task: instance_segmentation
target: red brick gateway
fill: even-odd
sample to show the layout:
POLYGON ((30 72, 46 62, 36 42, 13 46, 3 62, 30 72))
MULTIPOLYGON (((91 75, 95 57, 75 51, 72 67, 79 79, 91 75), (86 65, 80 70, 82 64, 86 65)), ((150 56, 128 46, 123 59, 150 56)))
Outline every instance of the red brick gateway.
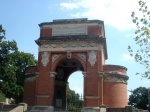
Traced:
POLYGON ((26 70, 24 86, 24 102, 31 106, 35 105, 52 106, 55 108, 60 107, 58 108, 66 109, 66 90, 68 83, 68 77, 74 72, 78 70, 82 71, 84 78, 84 107, 98 107, 104 104, 105 105, 112 108, 119 107, 123 107, 127 106, 127 83, 128 77, 126 74, 127 68, 117 65, 106 65, 105 61, 107 58, 107 48, 105 34, 104 26, 104 22, 99 20, 89 20, 85 18, 79 19, 71 19, 53 20, 53 22, 46 22, 39 24, 40 30, 40 37, 35 41, 39 47, 38 58, 38 66, 28 67, 26 70))

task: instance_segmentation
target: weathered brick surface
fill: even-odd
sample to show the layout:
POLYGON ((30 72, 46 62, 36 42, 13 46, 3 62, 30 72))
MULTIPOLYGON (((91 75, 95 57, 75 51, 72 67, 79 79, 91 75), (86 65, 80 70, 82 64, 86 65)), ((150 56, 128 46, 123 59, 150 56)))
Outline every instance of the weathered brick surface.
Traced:
POLYGON ((52 29, 50 28, 42 28, 40 32, 40 37, 48 37, 52 36, 52 29))
POLYGON ((104 71, 108 71, 121 72, 125 74, 126 74, 127 69, 125 67, 117 65, 105 65, 103 66, 104 70, 104 71))
POLYGON ((118 107, 123 107, 127 106, 127 85, 123 83, 106 82, 104 82, 104 83, 104 88, 103 86, 104 90, 103 89, 104 93, 103 95, 104 103, 104 104, 108 106, 109 107, 117 108, 118 107))
POLYGON ((35 104, 35 100, 36 88, 36 82, 34 81, 32 82, 28 82, 24 83, 24 89, 25 87, 24 94, 24 98, 23 99, 25 103, 28 103, 28 105, 34 105, 35 104))
POLYGON ((102 32, 101 27, 97 26, 89 26, 88 29, 88 35, 102 35, 102 32))

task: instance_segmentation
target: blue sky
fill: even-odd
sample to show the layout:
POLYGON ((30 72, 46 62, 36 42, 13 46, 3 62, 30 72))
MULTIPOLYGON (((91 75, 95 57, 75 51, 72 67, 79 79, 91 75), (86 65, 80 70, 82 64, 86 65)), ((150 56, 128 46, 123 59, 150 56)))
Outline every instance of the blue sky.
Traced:
MULTIPOLYGON (((17 43, 20 51, 28 52, 34 54, 37 59, 38 55, 38 47, 35 43, 34 40, 38 39, 40 32, 38 24, 45 22, 50 22, 55 19, 60 19, 81 18, 96 19, 103 20, 105 24, 105 31, 107 43, 108 59, 106 60, 106 64, 112 64, 121 65, 127 67, 128 69, 127 75, 129 76, 128 85, 128 90, 134 89, 140 86, 150 87, 150 80, 146 79, 141 80, 141 76, 136 76, 135 73, 138 72, 143 72, 144 68, 140 65, 134 62, 133 58, 129 54, 127 48, 129 44, 134 48, 138 48, 134 43, 133 39, 134 35, 134 24, 133 24, 130 16, 132 11, 137 11, 138 15, 138 4, 137 0, 97 0, 8 0, 0 0, 0 23, 6 31, 6 36, 7 40, 12 40, 14 39, 17 43)), ((83 89, 81 88, 83 84, 83 77, 80 72, 75 72, 69 79, 71 89, 75 89, 78 93, 82 93, 83 89), (74 80, 78 78, 80 80, 74 80)), ((148 4, 150 6, 149 0, 145 0, 148 4)))

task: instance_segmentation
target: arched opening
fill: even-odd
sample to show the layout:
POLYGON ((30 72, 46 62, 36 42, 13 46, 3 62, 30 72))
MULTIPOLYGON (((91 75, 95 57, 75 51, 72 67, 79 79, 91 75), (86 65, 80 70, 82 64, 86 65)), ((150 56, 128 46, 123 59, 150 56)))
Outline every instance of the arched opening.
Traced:
MULTIPOLYGON (((83 67, 81 63, 78 60, 74 59, 68 59, 64 60, 58 63, 56 68, 55 71, 58 74, 55 76, 55 80, 54 95, 54 104, 53 104, 55 108, 55 110, 59 111, 63 111, 67 109, 67 96, 68 80, 69 78, 74 72, 79 71, 83 71, 83 67)), ((82 76, 83 78, 83 75, 82 76)))
POLYGON ((77 93, 82 96, 83 94, 83 76, 82 71, 77 71, 73 72, 70 76, 68 80, 68 84, 70 89, 75 91, 77 93))
POLYGON ((80 112, 82 107, 83 107, 83 76, 82 71, 75 71, 77 72, 73 72, 70 76, 68 80, 67 96, 67 110, 70 111, 75 111, 80 112))

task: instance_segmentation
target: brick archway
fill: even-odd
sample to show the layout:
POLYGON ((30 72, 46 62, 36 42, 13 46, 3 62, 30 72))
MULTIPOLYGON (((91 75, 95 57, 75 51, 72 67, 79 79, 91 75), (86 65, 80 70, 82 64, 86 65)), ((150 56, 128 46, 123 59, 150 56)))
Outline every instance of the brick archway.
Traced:
MULTIPOLYGON (((84 107, 87 108, 99 107, 101 105, 105 104, 106 106, 114 108, 119 107, 121 108, 127 106, 127 83, 128 77, 126 74, 127 68, 117 65, 105 65, 105 61, 107 58, 107 50, 105 34, 104 27, 104 22, 99 20, 88 20, 84 18, 82 19, 75 19, 55 20, 52 22, 40 23, 40 38, 35 41, 39 47, 39 51, 38 66, 36 67, 28 67, 26 70, 24 88, 24 102, 31 106, 36 105, 44 105, 51 106, 55 107, 56 102, 57 90, 64 92, 60 92, 62 100, 64 105, 57 105, 61 107, 59 108, 66 109, 65 102, 65 97, 64 90, 66 90, 66 80, 63 80, 62 76, 57 77, 58 72, 62 72, 64 70, 69 72, 69 69, 65 70, 65 62, 69 64, 71 59, 72 65, 78 65, 83 72, 84 76, 84 107), (61 63, 63 70, 62 70, 58 71, 58 65, 61 69, 61 63), (56 86, 56 85, 65 85, 62 87, 56 86)), ((76 70, 74 68, 72 71, 76 70)))
POLYGON ((69 76, 74 72, 80 70, 80 71, 84 71, 84 69, 81 63, 77 60, 73 58, 70 59, 66 58, 64 60, 60 59, 57 59, 62 61, 58 61, 57 65, 56 63, 57 66, 55 68, 55 72, 56 74, 55 79, 54 94, 54 99, 53 103, 54 103, 53 105, 56 111, 57 110, 62 110, 62 111, 66 109, 67 105, 67 96, 68 80, 69 76))
MULTIPOLYGON (((66 55, 62 55, 64 56, 59 57, 54 63, 51 68, 51 71, 55 71, 58 64, 63 60, 68 59, 66 55)), ((86 65, 84 61, 80 58, 77 56, 73 55, 71 58, 71 59, 75 59, 79 61, 82 65, 83 69, 83 71, 86 71, 86 65)))

